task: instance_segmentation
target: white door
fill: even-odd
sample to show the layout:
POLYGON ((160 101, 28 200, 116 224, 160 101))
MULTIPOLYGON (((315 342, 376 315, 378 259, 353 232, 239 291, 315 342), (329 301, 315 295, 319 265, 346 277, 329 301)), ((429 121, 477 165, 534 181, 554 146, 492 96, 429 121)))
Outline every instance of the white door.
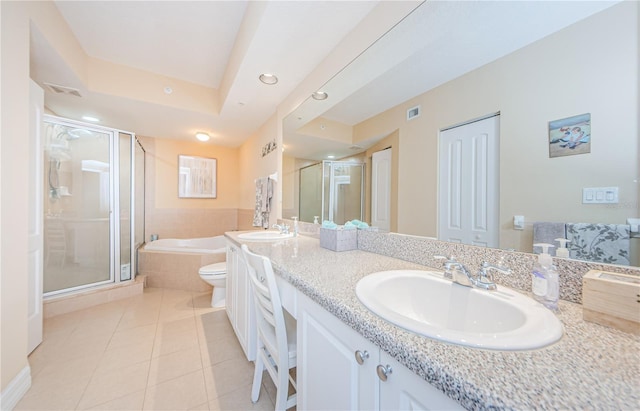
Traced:
POLYGON ((373 153, 372 158, 372 163, 371 214, 371 225, 375 226, 384 231, 390 231, 391 172, 392 148, 373 153))
POLYGON ((44 91, 34 82, 30 80, 30 98, 29 163, 29 215, 28 238, 28 327, 28 353, 32 352, 42 341, 43 331, 43 220, 43 166, 42 135, 44 104, 44 91))
POLYGON ((489 247, 497 247, 499 240, 498 226, 499 206, 498 198, 499 188, 499 115, 440 132, 439 151, 439 231, 438 238, 442 240, 489 247))

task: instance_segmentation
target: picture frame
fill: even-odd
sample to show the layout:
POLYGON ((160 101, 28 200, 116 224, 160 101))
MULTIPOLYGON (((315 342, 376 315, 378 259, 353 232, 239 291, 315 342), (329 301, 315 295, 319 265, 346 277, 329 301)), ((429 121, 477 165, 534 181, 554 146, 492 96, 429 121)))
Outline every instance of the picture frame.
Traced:
POLYGON ((549 122, 549 158, 591 153, 591 122, 590 113, 583 114, 570 117, 549 122))
POLYGON ((186 155, 178 155, 178 198, 200 198, 213 199, 217 198, 217 159, 186 155))

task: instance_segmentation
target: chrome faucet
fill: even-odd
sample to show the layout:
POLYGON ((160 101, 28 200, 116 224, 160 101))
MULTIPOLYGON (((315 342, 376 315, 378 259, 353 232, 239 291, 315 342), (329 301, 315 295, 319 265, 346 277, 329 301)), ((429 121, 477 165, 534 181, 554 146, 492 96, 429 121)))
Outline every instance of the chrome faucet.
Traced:
POLYGON ((454 257, 434 256, 438 259, 443 259, 447 260, 442 264, 446 270, 445 274, 445 278, 450 278, 452 281, 462 285, 472 287, 488 290, 496 290, 497 286, 493 280, 493 274, 489 271, 494 270, 506 274, 510 274, 511 270, 507 268, 489 264, 485 261, 483 262, 477 275, 472 274, 462 263, 456 261, 454 257))
POLYGON ((279 230, 281 234, 289 234, 289 225, 288 225, 284 223, 281 225, 275 224, 271 227, 279 230))

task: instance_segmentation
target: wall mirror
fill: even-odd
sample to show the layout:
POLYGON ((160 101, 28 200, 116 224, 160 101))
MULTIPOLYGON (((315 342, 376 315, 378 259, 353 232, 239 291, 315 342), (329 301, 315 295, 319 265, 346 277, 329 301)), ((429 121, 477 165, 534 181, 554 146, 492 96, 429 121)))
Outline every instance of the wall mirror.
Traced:
MULTIPOLYGON (((394 150, 391 185, 391 232, 434 237, 438 236, 438 140, 443 129, 499 112, 499 166, 498 215, 499 248, 532 252, 534 221, 625 224, 628 218, 640 217, 638 201, 639 148, 638 139, 638 3, 632 2, 524 2, 425 2, 322 87, 329 97, 321 102, 310 98, 284 119, 283 188, 283 218, 300 215, 298 170, 328 157, 367 162, 367 185, 370 185, 371 153, 390 147, 394 150), (549 157, 549 122, 590 112, 592 137, 590 154, 549 157), (618 204, 583 204, 583 188, 618 186, 618 204), (524 216, 523 229, 514 229, 514 216, 524 216), (408 112, 419 115, 409 119, 408 112)), ((639 238, 630 239, 631 265, 638 266, 639 238)), ((366 221, 371 219, 370 187, 366 187, 366 221)))

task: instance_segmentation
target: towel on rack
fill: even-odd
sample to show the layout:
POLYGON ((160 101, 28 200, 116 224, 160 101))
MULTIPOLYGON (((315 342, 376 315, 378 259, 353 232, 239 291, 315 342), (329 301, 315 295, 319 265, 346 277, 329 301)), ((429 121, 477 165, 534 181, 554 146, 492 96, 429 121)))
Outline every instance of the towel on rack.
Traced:
MULTIPOLYGON (((533 244, 542 243, 546 243, 554 245, 555 247, 549 249, 549 254, 555 257, 555 249, 559 246, 555 240, 557 238, 566 238, 565 223, 549 222, 533 222, 533 244)), ((533 247, 533 252, 537 254, 543 253, 541 247, 533 247)))
POLYGON ((256 202, 254 214, 253 225, 255 227, 269 228, 269 216, 271 208, 271 200, 273 196, 273 180, 267 177, 256 179, 256 202))
POLYGON ((630 226, 622 224, 567 223, 567 238, 571 241, 568 245, 570 257, 576 259, 589 261, 623 265, 629 265, 630 233, 630 226))

